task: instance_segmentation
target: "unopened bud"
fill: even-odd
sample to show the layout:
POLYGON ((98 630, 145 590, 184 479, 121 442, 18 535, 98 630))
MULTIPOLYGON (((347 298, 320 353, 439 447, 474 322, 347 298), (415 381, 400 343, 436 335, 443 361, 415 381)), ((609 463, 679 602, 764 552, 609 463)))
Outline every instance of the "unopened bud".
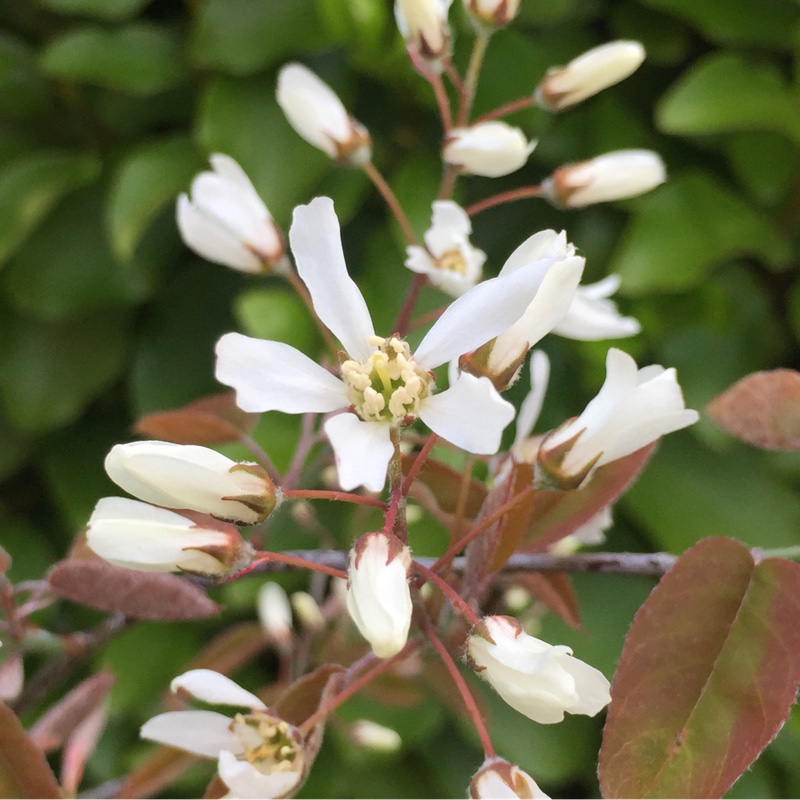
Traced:
POLYGON ((258 616, 262 626, 269 636, 280 646, 285 646, 291 641, 293 633, 292 628, 292 614, 287 595, 283 588, 273 581, 267 581, 260 589, 258 594, 257 605, 258 616))
POLYGON ((300 591, 293 593, 290 597, 291 605, 300 622, 304 628, 313 631, 321 630, 325 625, 325 618, 316 600, 306 592, 300 591))
POLYGON ((366 719, 361 719, 353 723, 350 728, 350 734, 359 745, 372 750, 387 753, 397 752, 402 746, 402 740, 399 734, 395 730, 366 719))
POLYGON ((498 757, 492 757, 486 759, 480 770, 474 776, 469 787, 469 797, 475 800, 498 800, 502 798, 549 799, 549 796, 543 793, 531 776, 516 766, 498 757))
POLYGON ((299 63, 291 63, 282 68, 278 77, 277 100, 288 120, 297 133, 308 142, 323 151, 333 160, 358 166, 367 163, 371 157, 371 137, 364 126, 348 114, 343 104, 331 88, 309 69, 299 63))
POLYGON ((410 50, 436 68, 440 70, 442 59, 449 56, 451 41, 450 30, 447 20, 448 13, 452 0, 395 0, 395 15, 398 27, 410 50))
POLYGON ((575 105, 630 76, 641 64, 645 57, 644 47, 637 41, 615 41, 594 48, 582 54, 565 66, 550 68, 537 88, 534 96, 539 105, 550 111, 560 111, 575 105))
POLYGON ((506 25, 516 17, 519 11, 520 0, 464 0, 464 7, 479 24, 489 27, 498 27, 506 25))
POLYGON ((666 180, 666 171, 663 161, 657 153, 645 150, 625 150, 611 152, 586 161, 561 166, 541 184, 542 196, 558 207, 575 208, 636 196, 651 190, 666 180))
POLYGON ((483 122, 467 128, 455 128, 450 131, 446 138, 443 150, 443 158, 446 163, 457 167, 463 172, 488 177, 497 177, 509 174, 521 168, 525 163, 536 145, 535 141, 528 141, 521 130, 499 121, 483 122))

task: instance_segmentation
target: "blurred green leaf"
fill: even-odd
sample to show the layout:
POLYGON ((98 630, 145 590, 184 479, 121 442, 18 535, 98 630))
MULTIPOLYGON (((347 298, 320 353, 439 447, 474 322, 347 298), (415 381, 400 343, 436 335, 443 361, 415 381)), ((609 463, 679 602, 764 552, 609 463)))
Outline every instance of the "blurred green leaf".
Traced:
POLYGON ((58 556, 54 543, 47 534, 27 519, 5 514, 0 517, 0 531, 2 531, 2 545, 12 558, 12 562, 8 575, 13 582, 28 580, 41 580, 50 566, 54 563, 58 556))
POLYGON ((83 15, 109 20, 119 20, 126 19, 136 14, 151 2, 151 0, 39 0, 40 5, 57 13, 76 16, 83 15))
POLYGON ((59 199, 73 189, 94 179, 100 168, 99 161, 95 157, 83 154, 52 151, 23 156, 7 164, 0 173, 0 264, 4 263, 31 231, 37 226, 59 199))
POLYGON ((97 85, 145 96, 157 93, 180 83, 187 75, 179 38, 171 30, 146 23, 133 23, 116 29, 106 29, 94 26, 73 28, 51 41, 40 56, 40 65, 44 73, 53 78, 97 85))
POLYGON ((204 68, 213 68, 239 75, 250 74, 280 61, 298 50, 323 48, 329 41, 317 15, 315 0, 203 0, 198 4, 191 41, 191 54, 195 65, 204 68))
POLYGON ((657 106, 656 117, 659 127, 667 133, 682 135, 710 134, 746 130, 769 130, 785 134, 796 142, 800 142, 800 108, 788 86, 781 70, 777 65, 732 53, 716 52, 691 66, 663 96, 657 106))
POLYGON ((682 291, 697 285, 719 264, 731 258, 746 255, 759 257, 775 268, 783 265, 789 257, 788 245, 771 220, 750 206, 709 174, 692 172, 682 174, 637 202, 637 213, 630 221, 611 260, 609 271, 621 274, 623 293, 633 295, 649 292, 682 291))
POLYGON ((677 64, 684 59, 691 46, 691 33, 688 27, 670 16, 644 7, 638 2, 616 2, 611 8, 614 34, 616 38, 640 41, 645 46, 648 64, 669 65, 677 64))
POLYGON ((783 50, 792 50, 794 40, 787 33, 796 29, 800 21, 800 7, 791 0, 760 0, 756 9, 751 0, 725 0, 721 3, 714 0, 641 0, 644 4, 679 17, 698 29, 704 36, 719 44, 734 44, 761 45, 783 50))
POLYGON ((21 430, 31 433, 43 433, 75 419, 118 375, 123 368, 128 344, 128 320, 117 312, 104 312, 73 321, 60 323, 47 323, 24 317, 5 317, 0 323, 0 398, 10 421, 21 430))
POLYGON ((8 119, 24 121, 34 119, 50 106, 49 88, 38 73, 34 52, 31 47, 21 40, 6 34, 0 33, 0 113, 8 119))
POLYGON ((122 261, 130 259, 148 225, 156 214, 168 203, 173 202, 181 191, 187 191, 192 176, 204 166, 190 139, 183 136, 178 136, 156 142, 140 145, 125 158, 120 165, 114 180, 108 205, 107 216, 113 250, 122 261))
POLYGON ((756 201, 764 205, 773 206, 785 199, 794 186, 800 167, 800 153, 795 146, 781 134, 766 132, 744 132, 732 135, 727 142, 726 152, 730 165, 740 181, 756 201))

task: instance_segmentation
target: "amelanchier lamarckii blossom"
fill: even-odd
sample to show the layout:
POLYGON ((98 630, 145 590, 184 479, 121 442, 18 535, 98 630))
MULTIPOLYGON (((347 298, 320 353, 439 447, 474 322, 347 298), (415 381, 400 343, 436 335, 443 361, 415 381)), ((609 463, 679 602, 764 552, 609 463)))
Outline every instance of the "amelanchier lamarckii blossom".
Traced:
POLYGON ((474 800, 499 800, 504 799, 549 800, 549 796, 540 789, 532 777, 518 767, 498 757, 492 757, 487 759, 472 779, 469 786, 469 799, 474 800))
POLYGON ((610 683, 601 672, 571 655, 571 648, 561 645, 553 646, 525 633, 517 619, 505 616, 491 616, 483 619, 475 626, 467 642, 467 661, 486 680, 510 706, 536 722, 547 724, 561 722, 565 713, 594 716, 610 702, 610 683))
POLYGON ((539 464, 558 481, 583 482, 599 467, 641 449, 663 435, 693 424, 699 417, 698 412, 686 408, 674 368, 666 369, 657 364, 639 369, 631 356, 615 348, 610 348, 606 361, 606 379, 599 393, 587 406, 580 416, 557 429, 545 438, 539 449, 539 464))
POLYGON ((280 798, 292 796, 306 775, 306 761, 302 736, 298 730, 270 712, 261 700, 225 676, 208 669, 194 669, 173 679, 170 689, 174 692, 182 690, 199 700, 211 704, 238 707, 247 710, 232 717, 208 710, 192 710, 168 712, 149 719, 141 728, 140 735, 144 738, 177 748, 202 757, 216 759, 220 778, 230 790, 230 798, 280 798))
POLYGON ((441 60, 449 55, 451 42, 450 29, 447 21, 448 13, 452 0, 396 0, 394 8, 397 25, 406 42, 408 48, 438 70, 441 66, 441 60))
POLYGON ((168 508, 192 510, 242 525, 252 525, 262 521, 274 510, 279 498, 278 491, 263 468, 256 463, 237 463, 213 449, 195 445, 183 445, 160 441, 139 441, 114 446, 105 459, 105 469, 110 478, 123 489, 143 501, 168 508))
POLYGON ((610 275, 596 283, 578 286, 571 304, 566 314, 552 329, 552 333, 575 340, 590 341, 628 337, 640 333, 641 327, 636 318, 621 316, 615 303, 609 299, 619 288, 620 280, 619 275, 610 275))
POLYGON ((488 177, 500 177, 514 172, 522 167, 535 147, 536 141, 528 141, 521 130, 500 121, 488 121, 468 127, 450 129, 445 139, 442 154, 443 159, 446 163, 459 168, 461 172, 488 177))
POLYGON ((433 202, 432 225, 424 235, 425 247, 412 245, 407 248, 408 257, 404 264, 412 271, 427 275, 431 284, 442 291, 454 297, 459 297, 479 281, 486 254, 472 245, 469 240, 472 229, 469 217, 459 205, 451 200, 433 202))
POLYGON ((482 282, 453 302, 427 333, 413 355, 405 340, 376 336, 367 306, 358 288, 347 273, 338 223, 330 198, 319 198, 296 209, 290 239, 300 277, 305 282, 320 320, 338 337, 349 357, 341 364, 339 378, 287 344, 255 339, 234 333, 224 335, 217 344, 216 378, 237 391, 237 404, 246 411, 259 412, 275 410, 291 413, 348 411, 328 418, 323 427, 334 449, 340 485, 348 490, 361 485, 377 492, 384 487, 387 465, 394 451, 390 431, 418 417, 440 436, 470 453, 491 454, 498 449, 502 431, 513 417, 513 407, 499 396, 489 380, 461 373, 445 391, 436 393, 432 370, 483 344, 513 324, 526 309, 548 273, 551 262, 545 259, 523 266, 511 275, 482 282))
POLYGON ((227 266, 238 271, 254 274, 285 271, 289 266, 284 253, 283 236, 251 182, 238 163, 227 155, 215 154, 210 157, 212 171, 201 172, 192 182, 190 197, 185 194, 180 195, 177 202, 177 221, 184 243, 209 261, 227 266))

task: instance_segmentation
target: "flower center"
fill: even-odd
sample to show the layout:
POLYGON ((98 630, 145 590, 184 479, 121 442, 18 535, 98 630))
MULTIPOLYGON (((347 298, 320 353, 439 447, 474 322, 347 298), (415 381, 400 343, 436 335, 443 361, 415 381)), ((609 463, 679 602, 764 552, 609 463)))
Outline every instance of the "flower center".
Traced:
POLYGON ((421 401, 431 393, 432 377, 414 361, 407 343, 398 337, 385 338, 374 336, 368 342, 376 348, 365 361, 346 360, 341 367, 341 375, 348 387, 348 397, 361 420, 398 423, 408 415, 416 415, 421 401))
POLYGON ((264 712, 255 711, 249 714, 237 713, 233 719, 232 728, 240 740, 244 749, 244 759, 263 774, 267 775, 278 772, 302 772, 304 759, 299 733, 285 721, 264 712))
POLYGON ((466 274, 467 268, 467 263, 465 257, 460 249, 453 249, 445 252, 438 257, 435 262, 436 268, 444 272, 456 273, 462 276, 466 274))

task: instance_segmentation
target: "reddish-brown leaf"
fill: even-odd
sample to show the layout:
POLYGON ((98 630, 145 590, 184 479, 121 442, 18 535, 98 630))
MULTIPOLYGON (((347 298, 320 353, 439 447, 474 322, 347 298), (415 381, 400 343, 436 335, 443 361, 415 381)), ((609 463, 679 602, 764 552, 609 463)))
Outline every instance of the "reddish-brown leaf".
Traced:
POLYGON ((78 603, 105 611, 120 612, 131 618, 175 621, 207 618, 220 612, 220 607, 198 588, 182 578, 171 574, 142 572, 115 566, 99 558, 81 558, 67 558, 54 565, 49 572, 47 578, 51 588, 56 594, 78 603))
POLYGON ((794 702, 800 680, 800 564, 775 557, 756 563, 747 549, 731 539, 705 539, 680 557, 638 612, 627 637, 612 689, 612 698, 600 753, 600 780, 603 797, 664 797, 709 798, 723 796, 783 725, 794 702))
POLYGON ((529 572, 531 573, 516 573, 513 577, 513 582, 523 587, 534 597, 538 599, 570 626, 576 629, 581 630, 580 609, 569 575, 560 572, 544 573, 529 572))
POLYGON ((0 702, 0 798, 59 798, 63 796, 59 786, 41 750, 31 741, 16 715, 4 704, 0 702))
POLYGON ((745 442, 767 449, 792 451, 800 449, 800 373, 785 368, 771 371, 757 372, 745 377, 714 399, 707 407, 708 415, 725 431, 745 442))
POLYGON ((275 705, 274 710, 283 719, 296 726, 301 724, 317 710, 332 678, 344 672, 344 668, 337 664, 323 664, 312 672, 303 676, 292 684, 279 699, 275 705))
POLYGON ((160 793, 162 789, 178 778, 202 758, 171 747, 162 746, 124 778, 122 783, 114 794, 113 798, 143 798, 152 797, 160 793))
POLYGON ((236 441, 255 426, 260 415, 242 411, 235 403, 235 392, 226 392, 197 400, 179 409, 152 413, 140 418, 135 425, 135 432, 150 438, 182 444, 208 445, 236 441))

